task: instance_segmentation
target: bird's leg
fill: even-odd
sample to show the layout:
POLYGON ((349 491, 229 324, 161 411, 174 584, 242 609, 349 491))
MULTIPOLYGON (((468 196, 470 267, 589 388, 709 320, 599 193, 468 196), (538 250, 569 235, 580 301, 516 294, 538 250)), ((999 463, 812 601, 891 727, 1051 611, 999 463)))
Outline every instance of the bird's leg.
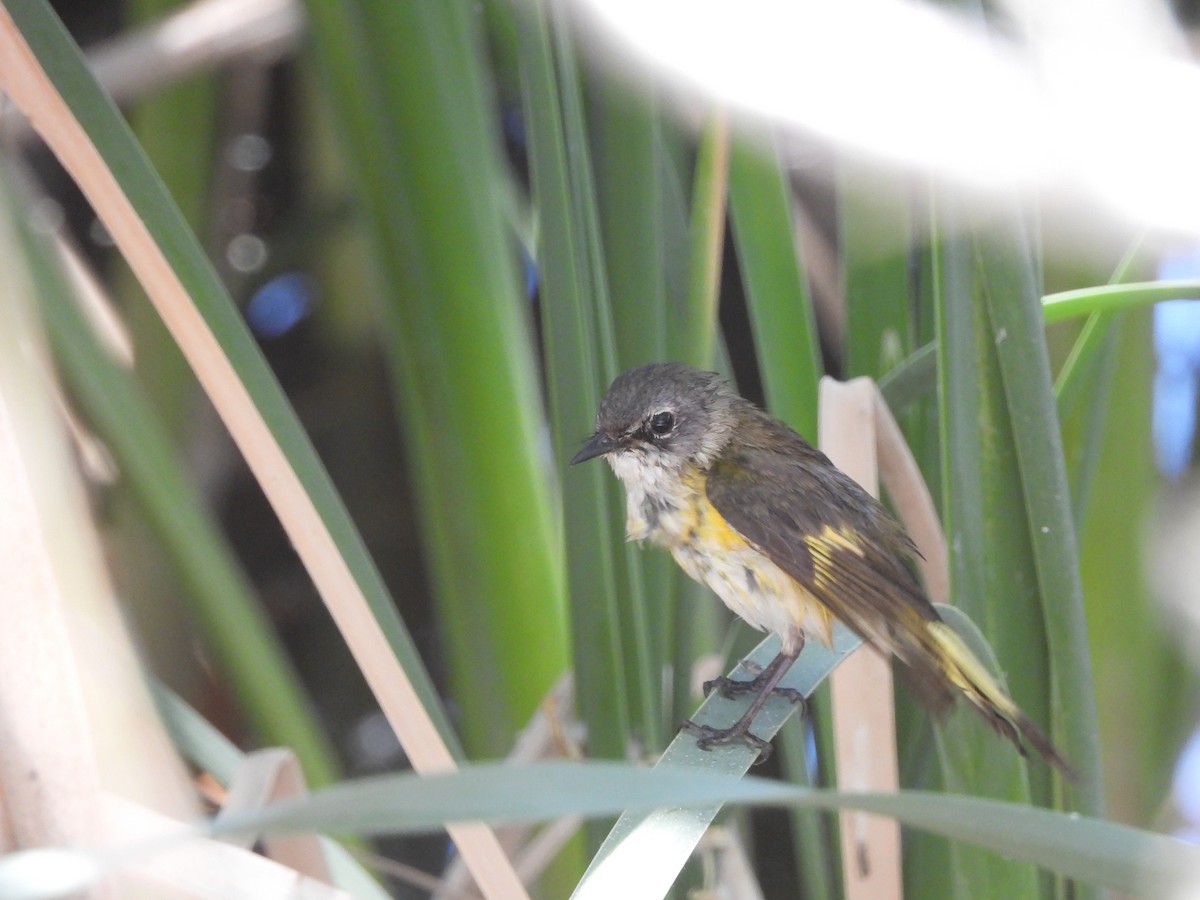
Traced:
MULTIPOLYGON (((762 668, 754 678, 746 680, 734 679, 724 675, 705 682, 703 686, 704 697, 708 697, 714 690, 718 690, 723 697, 732 698, 746 694, 759 692, 766 683, 772 680, 776 667, 782 665, 783 671, 780 676, 785 673, 804 646, 804 640, 802 635, 796 649, 790 656, 781 652, 767 666, 762 668)), ((794 689, 773 686, 771 691, 796 703, 802 703, 805 697, 794 689)), ((779 678, 775 678, 773 682, 777 685, 779 678)))
MULTIPOLYGON (((760 751, 759 764, 769 758, 771 748, 768 743, 750 732, 750 728, 756 716, 773 693, 781 693, 794 702, 804 703, 802 695, 793 689, 779 689, 778 684, 793 664, 802 648, 802 644, 791 652, 781 652, 751 681, 733 681, 725 679, 727 684, 736 686, 735 691, 740 694, 752 690, 757 691, 755 698, 747 709, 732 726, 722 729, 707 725, 700 725, 690 720, 684 722, 681 728, 698 735, 697 746, 704 750, 709 750, 718 745, 740 741, 760 751)), ((726 684, 721 684, 722 694, 726 693, 726 684)))

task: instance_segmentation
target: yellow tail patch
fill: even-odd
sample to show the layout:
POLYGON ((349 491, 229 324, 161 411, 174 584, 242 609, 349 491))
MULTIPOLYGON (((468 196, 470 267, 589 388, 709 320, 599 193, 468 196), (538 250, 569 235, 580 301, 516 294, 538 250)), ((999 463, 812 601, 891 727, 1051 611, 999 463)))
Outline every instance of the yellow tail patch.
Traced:
POLYGON ((939 660, 948 679, 967 695, 968 699, 990 717, 998 713, 1012 722, 1020 713, 1015 704, 1004 692, 987 669, 977 658, 958 634, 946 622, 934 621, 927 626, 937 645, 939 660))
POLYGON ((1059 769, 1068 780, 1075 781, 1079 778, 1073 768, 1039 728, 1024 714, 1004 691, 959 635, 946 622, 934 621, 927 624, 928 632, 934 643, 936 656, 948 680, 958 687, 997 732, 1012 742, 1025 755, 1025 741, 1052 765, 1059 769))

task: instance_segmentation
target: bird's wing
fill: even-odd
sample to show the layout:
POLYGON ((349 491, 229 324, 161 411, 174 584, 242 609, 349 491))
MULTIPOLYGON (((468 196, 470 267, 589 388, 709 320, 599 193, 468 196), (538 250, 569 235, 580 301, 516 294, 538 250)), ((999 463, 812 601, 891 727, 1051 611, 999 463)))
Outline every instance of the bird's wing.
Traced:
MULTIPOLYGON (((913 669, 922 687, 940 682, 928 652, 927 623, 939 618, 905 559, 917 551, 899 524, 864 490, 792 431, 772 423, 771 439, 762 446, 743 447, 712 465, 705 485, 709 501, 733 529, 827 607, 840 620, 879 649, 890 652, 913 669)), ((936 707, 943 690, 924 692, 936 707)))
POLYGON ((944 712, 953 701, 952 685, 962 692, 990 725, 1024 752, 1022 737, 1070 780, 1077 778, 1070 764, 1033 722, 1015 704, 952 629, 941 620, 904 559, 917 551, 901 527, 876 500, 787 427, 771 420, 766 422, 769 438, 730 454, 711 467, 706 484, 708 500, 732 528, 822 603, 840 620, 876 647, 897 655, 918 694, 935 713, 944 712))

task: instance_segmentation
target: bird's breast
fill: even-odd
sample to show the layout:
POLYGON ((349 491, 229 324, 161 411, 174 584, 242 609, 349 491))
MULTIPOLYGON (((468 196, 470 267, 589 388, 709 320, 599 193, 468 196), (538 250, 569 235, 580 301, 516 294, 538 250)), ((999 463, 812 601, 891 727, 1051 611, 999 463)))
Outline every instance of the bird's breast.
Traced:
POLYGON ((623 467, 616 457, 612 467, 627 489, 627 536, 632 540, 649 540, 668 549, 687 575, 711 588, 733 612, 757 629, 779 633, 787 643, 802 633, 811 633, 828 643, 831 624, 827 609, 806 590, 740 535, 710 502, 705 487, 705 473, 698 470, 664 471, 643 465, 623 467))
POLYGON ((621 454, 610 458, 610 463, 626 489, 627 506, 626 533, 630 540, 649 540, 674 551, 679 546, 697 546, 704 552, 715 552, 719 547, 744 546, 745 542, 725 521, 707 499, 704 473, 694 469, 677 470, 653 464, 631 454, 621 454))

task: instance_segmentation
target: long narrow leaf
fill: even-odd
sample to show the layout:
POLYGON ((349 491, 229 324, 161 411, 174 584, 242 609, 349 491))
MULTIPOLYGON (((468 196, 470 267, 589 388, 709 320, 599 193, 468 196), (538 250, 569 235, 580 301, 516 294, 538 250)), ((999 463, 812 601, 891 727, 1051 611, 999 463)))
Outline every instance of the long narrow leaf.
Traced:
MULTIPOLYGON (((634 91, 624 82, 593 71, 584 83, 594 195, 618 367, 622 369, 666 358, 671 316, 667 293, 664 202, 663 127, 655 98, 646 90, 634 91)), ((632 717, 647 746, 656 749, 662 745, 661 682, 666 650, 663 638, 671 605, 667 600, 673 580, 670 560, 662 554, 645 555, 630 547, 623 558, 629 571, 630 589, 620 596, 623 620, 631 638, 626 656, 632 717)), ((570 90, 570 83, 560 78, 562 91, 570 90)), ((564 123, 571 129, 571 117, 564 123)))
MULTIPOLYGON (((1012 268, 997 272, 990 257, 984 262, 987 281, 985 296, 1013 432, 1028 533, 1044 620, 1051 679, 1049 683, 1054 733, 1082 776, 1075 796, 1077 807, 1093 815, 1102 811, 1097 718, 1090 653, 1079 573, 1078 552, 1040 308, 1041 285, 1034 282, 1027 267, 1016 272, 1017 280, 1011 280, 1012 268)), ((1017 240, 1032 238, 1018 231, 1017 240)))
MULTIPOLYGON (((569 165, 572 211, 571 222, 582 238, 577 247, 584 252, 591 283, 588 299, 595 330, 598 357, 602 362, 606 382, 629 362, 621 357, 630 346, 666 346, 663 337, 631 337, 622 333, 628 328, 649 328, 652 334, 660 329, 665 317, 629 308, 630 297, 616 297, 608 279, 609 268, 621 266, 620 255, 611 255, 606 247, 601 215, 602 196, 587 136, 582 72, 575 54, 575 36, 563 9, 551 8, 549 20, 562 115, 563 133, 569 165)), ((661 660, 654 634, 661 621, 662 599, 648 594, 651 583, 656 591, 670 583, 663 559, 647 558, 638 547, 626 542, 624 517, 616 514, 609 519, 609 529, 618 551, 614 556, 619 587, 616 599, 622 645, 618 657, 626 670, 631 735, 642 746, 660 747, 661 720, 660 709, 661 660), (655 574, 647 579, 647 567, 655 574)), ((615 479, 605 480, 614 511, 623 505, 615 498, 622 492, 615 479)), ((661 235, 656 231, 654 245, 661 247, 661 235)), ((647 268, 662 269, 662 260, 647 268)))
POLYGON ((994 850, 1079 880, 1145 896, 1161 896, 1200 870, 1200 850, 1172 838, 1092 818, 973 797, 905 791, 890 795, 838 793, 797 788, 753 777, 745 778, 659 766, 651 770, 616 763, 556 764, 531 766, 477 765, 454 774, 421 778, 404 775, 370 779, 316 792, 309 800, 282 805, 258 814, 219 823, 222 833, 244 830, 286 831, 313 828, 337 832, 388 833, 428 830, 447 820, 531 821, 570 813, 601 816, 625 809, 644 810, 738 802, 788 804, 813 809, 858 809, 897 817, 901 822, 994 850))
MULTIPOLYGON (((941 203, 935 228, 935 265, 943 471, 943 514, 950 554, 952 602, 978 624, 994 646, 1003 668, 1010 673, 1010 691, 1035 722, 1046 723, 1049 709, 1044 638, 1023 507, 1012 487, 1019 479, 1003 385, 995 353, 995 340, 980 293, 987 287, 976 256, 995 251, 974 246, 977 238, 954 203, 941 203)), ((952 736, 959 755, 943 758, 946 783, 973 794, 1028 803, 1032 795, 1027 774, 1017 757, 992 734, 970 722, 952 736)), ((955 847, 953 855, 962 884, 962 896, 981 897, 1029 896, 1031 871, 1011 867, 997 872, 987 859, 955 847)), ((1011 265, 1020 266, 1021 256, 1009 248, 1011 265)), ((1048 789, 1039 793, 1043 802, 1050 800, 1048 789)))
POLYGON ((808 438, 816 442, 817 384, 823 369, 804 268, 793 236, 790 193, 779 159, 768 149, 744 139, 734 143, 731 154, 729 186, 732 228, 746 287, 747 300, 769 408, 808 438))
POLYGON ((911 244, 910 199, 905 189, 871 185, 869 189, 859 183, 860 178, 852 164, 846 163, 840 173, 843 190, 840 194, 839 218, 846 310, 845 377, 868 375, 878 380, 913 350, 914 331, 910 319, 910 258, 911 244))
MULTIPOLYGON (((414 833, 436 829, 448 821, 483 819, 498 822, 539 820, 567 814, 606 815, 625 810, 704 806, 715 803, 747 803, 789 805, 814 810, 857 809, 895 817, 903 823, 993 850, 1078 880, 1138 896, 1162 897, 1193 883, 1200 868, 1200 849, 1173 838, 1096 819, 979 798, 909 791, 892 794, 844 794, 793 787, 755 777, 745 778, 667 768, 645 769, 618 763, 554 763, 529 766, 482 764, 439 776, 390 775, 326 788, 309 797, 217 823, 204 830, 216 834, 318 830, 365 834, 414 833)), ((111 856, 42 850, 11 854, 0 861, 0 888, 10 897, 47 896, 17 891, 35 874, 71 863, 75 875, 90 871, 95 878, 105 865, 117 866, 133 856, 164 851, 170 844, 160 840, 151 845, 125 848, 111 856)), ((187 841, 191 833, 172 837, 187 841)))
MULTIPOLYGON (((581 211, 575 207, 572 165, 579 166, 569 158, 549 25, 543 10, 530 4, 518 18, 518 40, 533 188, 540 219, 538 264, 553 446, 556 463, 562 465, 592 428, 603 385, 598 374, 613 365, 605 357, 597 316, 607 315, 604 299, 595 298, 596 278, 590 271, 596 254, 586 248, 591 238, 581 211)), ((588 726, 592 754, 617 758, 624 754, 630 727, 626 677, 622 659, 616 571, 617 548, 612 528, 616 506, 602 466, 593 465, 566 472, 562 487, 575 678, 582 717, 588 726)))
POLYGON ((660 212, 663 201, 659 160, 661 129, 654 103, 645 91, 635 92, 622 82, 596 75, 588 80, 589 119, 596 200, 620 368, 664 359, 667 345, 667 313, 664 251, 660 212))
POLYGON ((719 280, 724 242, 730 144, 729 126, 724 116, 717 113, 710 118, 701 135, 697 152, 690 224, 687 308, 675 332, 672 357, 701 368, 709 368, 713 365, 716 340, 719 280))
POLYGON ((464 709, 463 725, 477 753, 502 753, 565 665, 563 634, 564 590, 559 539, 540 440, 542 404, 535 371, 530 318, 520 296, 502 203, 505 195, 498 134, 470 14, 463 3, 377 3, 351 8, 315 1, 310 6, 320 25, 312 32, 323 54, 336 110, 376 101, 342 119, 387 291, 381 309, 414 464, 427 554, 430 558, 457 703, 464 709), (357 66, 346 60, 352 51, 362 59, 357 66))

